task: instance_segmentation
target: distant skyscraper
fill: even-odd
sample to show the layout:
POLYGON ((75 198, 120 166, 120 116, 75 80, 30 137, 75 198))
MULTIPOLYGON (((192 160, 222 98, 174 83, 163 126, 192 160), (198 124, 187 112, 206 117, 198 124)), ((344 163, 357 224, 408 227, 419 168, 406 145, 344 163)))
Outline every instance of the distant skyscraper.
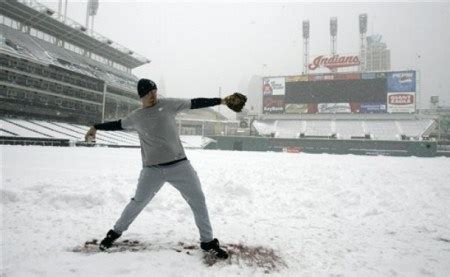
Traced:
POLYGON ((366 71, 379 71, 390 70, 390 51, 387 47, 385 43, 381 41, 383 37, 380 35, 373 35, 367 37, 366 59, 365 68, 366 71))

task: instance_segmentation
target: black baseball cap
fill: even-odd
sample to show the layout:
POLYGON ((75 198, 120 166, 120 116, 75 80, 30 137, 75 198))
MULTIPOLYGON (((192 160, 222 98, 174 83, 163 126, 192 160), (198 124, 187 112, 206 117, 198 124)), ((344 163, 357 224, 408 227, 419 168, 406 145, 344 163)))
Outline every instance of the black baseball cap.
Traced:
POLYGON ((140 97, 141 98, 145 96, 151 91, 157 89, 157 87, 155 83, 151 80, 147 79, 140 79, 138 82, 137 86, 137 90, 140 97))

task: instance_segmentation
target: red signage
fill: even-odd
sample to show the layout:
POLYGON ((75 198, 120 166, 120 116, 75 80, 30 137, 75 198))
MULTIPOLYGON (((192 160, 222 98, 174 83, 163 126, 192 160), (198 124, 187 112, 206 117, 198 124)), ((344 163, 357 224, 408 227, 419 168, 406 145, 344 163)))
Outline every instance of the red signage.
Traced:
POLYGON ((409 105, 414 103, 414 95, 410 94, 397 94, 393 95, 389 95, 389 104, 402 105, 409 105))
POLYGON ((284 149, 283 147, 283 152, 290 153, 301 153, 303 150, 303 148, 299 147, 285 147, 284 149))
POLYGON ((335 79, 338 80, 356 80, 361 79, 360 74, 358 73, 338 73, 340 74, 335 74, 335 79))
POLYGON ((314 70, 320 67, 325 67, 331 70, 332 69, 340 67, 347 67, 356 66, 360 65, 360 61, 358 56, 343 56, 335 55, 331 57, 324 56, 322 55, 314 59, 312 63, 308 65, 309 70, 314 70))

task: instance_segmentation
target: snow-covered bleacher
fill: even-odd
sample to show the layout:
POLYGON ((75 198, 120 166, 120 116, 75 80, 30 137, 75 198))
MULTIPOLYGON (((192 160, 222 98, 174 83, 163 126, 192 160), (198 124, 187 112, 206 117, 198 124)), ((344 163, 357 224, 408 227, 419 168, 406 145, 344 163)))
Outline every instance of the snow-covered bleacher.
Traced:
MULTIPOLYGON (((80 125, 64 123, 35 120, 4 119, 0 119, 0 123, 2 131, 2 136, 9 137, 38 138, 47 138, 66 139, 74 143, 84 140, 84 136, 89 127, 80 125)), ((137 134, 120 131, 111 132, 99 131, 96 138, 97 143, 101 144, 123 146, 139 146, 139 142, 137 134)))
POLYGON ((188 135, 183 135, 185 136, 181 136, 181 141, 184 147, 184 148, 191 149, 199 148, 203 148, 213 141, 213 139, 207 137, 188 135))
POLYGON ((0 26, 2 32, 0 35, 3 36, 4 44, 1 44, 0 47, 4 49, 17 54, 26 56, 33 59, 37 59, 48 63, 52 62, 49 56, 45 55, 45 51, 40 49, 39 45, 32 40, 30 36, 26 34, 4 25, 0 26))
MULTIPOLYGON (((397 121, 390 121, 384 120, 386 121, 364 121, 363 123, 364 129, 366 134, 370 134, 372 139, 385 140, 401 140, 401 130, 398 128, 397 121)), ((418 137, 421 134, 417 134, 418 137)))
POLYGON ((322 120, 312 120, 306 122, 306 128, 304 134, 306 136, 324 136, 328 137, 332 135, 334 133, 332 129, 332 121, 322 120))
POLYGON ((365 132, 362 123, 355 123, 354 121, 340 120, 339 121, 335 121, 335 125, 336 137, 340 139, 343 139, 360 138, 365 136, 365 132))
POLYGON ((254 121, 253 125, 260 135, 271 136, 278 138, 321 137, 328 138, 333 136, 339 139, 346 139, 370 137, 375 140, 401 140, 406 138, 413 139, 420 139, 429 134, 436 124, 434 120, 428 119, 412 119, 408 120, 269 120, 265 121, 259 120, 254 121))
POLYGON ((106 81, 111 84, 128 89, 134 90, 137 80, 136 76, 121 71, 79 54, 41 39, 34 37, 7 26, 0 24, 2 32, 0 35, 3 37, 4 43, 0 43, 0 47, 8 52, 18 54, 40 62, 46 64, 51 64, 59 67, 63 67, 75 72, 106 81))
POLYGON ((290 121, 276 121, 276 130, 275 137, 293 138, 297 138, 302 131, 303 133, 304 127, 304 122, 302 121, 292 121, 288 120, 290 121))
POLYGON ((429 121, 431 120, 421 120, 419 121, 402 121, 400 126, 402 134, 408 137, 412 137, 416 136, 418 130, 425 130, 423 134, 421 135, 426 136, 428 136, 433 130, 434 129, 429 127, 434 123, 429 121))
MULTIPOLYGON (((36 120, 29 120, 4 118, 0 120, 0 136, 5 138, 48 139, 64 139, 69 140, 73 144, 83 141, 89 126, 59 122, 36 120)), ((96 143, 104 145, 130 147, 139 147, 140 143, 137 133, 133 132, 117 131, 97 131, 96 143)), ((181 140, 184 147, 189 148, 203 148, 213 140, 211 139, 200 136, 181 136, 181 140)))

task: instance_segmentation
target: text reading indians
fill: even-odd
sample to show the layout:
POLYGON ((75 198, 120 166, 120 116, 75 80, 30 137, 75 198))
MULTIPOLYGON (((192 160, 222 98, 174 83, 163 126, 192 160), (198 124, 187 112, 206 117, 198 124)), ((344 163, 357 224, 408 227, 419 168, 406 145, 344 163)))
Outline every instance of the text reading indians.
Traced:
POLYGON ((410 94, 399 94, 395 95, 390 95, 389 98, 389 103, 392 104, 401 105, 405 105, 414 103, 414 96, 410 94))
POLYGON ((345 67, 356 66, 360 65, 359 57, 357 56, 343 56, 335 55, 331 57, 327 57, 322 55, 315 58, 312 63, 308 65, 309 70, 314 70, 320 67, 325 67, 329 69, 332 69, 340 67, 345 67))

